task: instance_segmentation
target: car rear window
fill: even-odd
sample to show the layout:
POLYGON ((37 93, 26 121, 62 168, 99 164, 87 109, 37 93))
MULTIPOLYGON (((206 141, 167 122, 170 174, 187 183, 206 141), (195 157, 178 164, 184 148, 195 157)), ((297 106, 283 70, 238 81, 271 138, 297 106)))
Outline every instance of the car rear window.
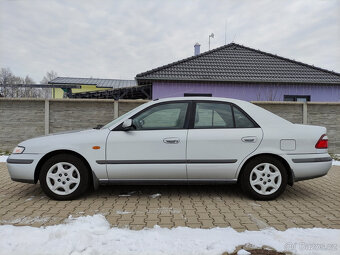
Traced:
POLYGON ((244 114, 237 108, 235 107, 233 107, 234 112, 235 126, 237 128, 251 128, 255 127, 254 123, 244 114))

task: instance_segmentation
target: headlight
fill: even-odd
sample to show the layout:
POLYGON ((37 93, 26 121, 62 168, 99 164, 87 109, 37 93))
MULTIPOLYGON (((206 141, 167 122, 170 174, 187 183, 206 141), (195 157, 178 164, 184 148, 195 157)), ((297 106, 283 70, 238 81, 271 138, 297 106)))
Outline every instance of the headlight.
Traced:
POLYGON ((15 147, 12 153, 13 154, 19 154, 24 153, 22 152, 26 149, 24 148, 26 147, 19 146, 15 147))

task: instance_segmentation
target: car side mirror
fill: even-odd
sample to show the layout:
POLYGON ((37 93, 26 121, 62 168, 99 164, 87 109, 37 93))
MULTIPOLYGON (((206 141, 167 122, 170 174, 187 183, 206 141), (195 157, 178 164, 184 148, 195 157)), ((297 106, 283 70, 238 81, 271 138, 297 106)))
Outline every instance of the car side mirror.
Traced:
POLYGON ((124 121, 122 125, 122 130, 127 131, 131 129, 133 125, 132 119, 128 119, 124 121))

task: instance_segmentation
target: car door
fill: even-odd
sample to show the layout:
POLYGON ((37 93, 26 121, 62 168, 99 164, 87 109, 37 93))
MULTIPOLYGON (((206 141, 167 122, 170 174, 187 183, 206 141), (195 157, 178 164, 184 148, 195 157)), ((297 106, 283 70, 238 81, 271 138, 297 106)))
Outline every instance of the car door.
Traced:
POLYGON ((262 130, 250 117, 239 108, 232 104, 222 102, 204 101, 194 102, 195 113, 191 122, 191 128, 188 132, 187 151, 187 172, 189 181, 200 180, 210 180, 214 179, 219 180, 234 179, 238 167, 244 158, 255 150, 259 145, 262 139, 262 130))
POLYGON ((186 169, 186 153, 187 131, 188 121, 187 117, 189 105, 188 101, 173 101, 171 102, 161 103, 151 106, 132 117, 133 130, 123 131, 119 128, 110 132, 107 141, 106 156, 108 179, 119 180, 187 180, 186 169))

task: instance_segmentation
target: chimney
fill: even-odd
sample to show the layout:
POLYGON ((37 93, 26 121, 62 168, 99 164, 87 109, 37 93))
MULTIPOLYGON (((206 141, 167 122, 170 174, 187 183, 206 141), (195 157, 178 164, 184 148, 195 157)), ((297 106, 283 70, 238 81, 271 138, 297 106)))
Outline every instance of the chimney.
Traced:
POLYGON ((194 56, 196 56, 200 54, 200 44, 198 43, 197 42, 194 46, 194 56))

